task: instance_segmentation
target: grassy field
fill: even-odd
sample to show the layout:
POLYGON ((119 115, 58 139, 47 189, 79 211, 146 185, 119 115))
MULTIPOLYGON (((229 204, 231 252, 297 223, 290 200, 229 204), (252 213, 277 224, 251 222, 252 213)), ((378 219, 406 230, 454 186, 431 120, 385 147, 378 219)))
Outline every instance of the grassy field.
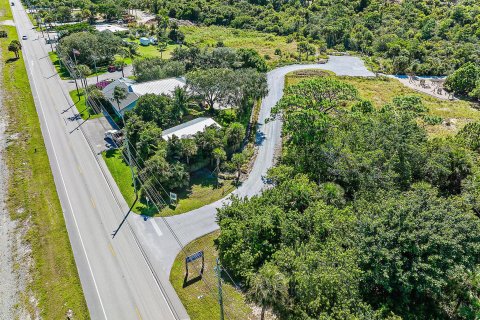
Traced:
MULTIPOLYGON (((216 179, 211 177, 206 173, 199 174, 195 172, 191 178, 189 188, 177 194, 179 201, 176 207, 169 206, 164 208, 158 213, 153 205, 147 206, 146 201, 142 199, 142 202, 137 202, 133 210, 134 212, 145 215, 153 215, 158 214, 162 216, 169 216, 184 213, 201 207, 205 205, 216 201, 226 196, 235 189, 232 181, 228 180, 220 187, 216 188, 216 179)), ((129 167, 124 161, 118 150, 110 150, 102 154, 105 161, 124 198, 129 205, 133 204, 135 197, 134 190, 129 167)), ((162 194, 167 201, 167 194, 162 194)))
MULTIPOLYGON (((472 106, 472 102, 458 100, 454 101, 442 100, 426 94, 418 92, 405 86, 397 80, 388 78, 368 78, 346 77, 339 77, 340 79, 353 85, 359 90, 360 96, 364 99, 370 100, 376 107, 380 107, 392 101, 395 96, 409 94, 413 94, 421 97, 422 101, 429 109, 429 113, 440 117, 445 120, 449 120, 453 125, 447 126, 443 124, 435 125, 426 125, 426 129, 431 137, 447 136, 456 133, 466 124, 472 121, 480 121, 480 111, 472 106)), ((286 76, 286 85, 292 85, 306 78, 293 73, 286 76)))
POLYGON ((179 28, 185 35, 185 41, 191 44, 195 44, 201 47, 210 46, 215 47, 220 40, 226 47, 239 48, 249 48, 257 50, 262 56, 267 55, 272 59, 266 62, 270 64, 277 62, 282 58, 274 54, 276 48, 280 49, 284 56, 291 53, 296 53, 296 45, 295 41, 288 43, 286 37, 263 33, 252 30, 242 30, 217 26, 200 27, 196 26, 183 26, 179 28))
MULTIPOLYGON (((202 250, 204 251, 205 261, 205 266, 203 275, 203 279, 198 276, 201 265, 201 258, 190 264, 189 269, 190 269, 188 279, 185 278, 185 253, 181 252, 176 258, 171 271, 170 280, 178 295, 192 320, 202 320, 219 319, 220 313, 218 303, 217 279, 215 273, 214 267, 216 263, 216 259, 218 255, 214 245, 214 241, 218 236, 219 232, 215 232, 198 239, 192 242, 185 247, 185 251, 189 254, 202 250)), ((246 302, 243 294, 239 291, 222 275, 225 280, 222 285, 224 302, 225 319, 234 320, 258 319, 260 316, 254 316, 251 308, 246 302)))
MULTIPOLYGON (((89 317, 65 225, 62 209, 59 202, 44 143, 23 59, 6 60, 14 55, 7 51, 9 41, 18 38, 14 27, 0 26, 0 29, 8 31, 8 39, 0 39, 3 69, 0 80, 4 98, 3 102, 8 114, 8 124, 7 135, 15 137, 10 139, 6 154, 7 165, 10 171, 8 189, 7 207, 12 218, 17 220, 20 226, 29 226, 24 240, 31 248, 31 256, 33 263, 31 267, 31 281, 25 291, 21 293, 19 305, 29 313, 31 318, 36 318, 35 313, 38 308, 43 319, 65 319, 68 310, 72 309, 75 319, 88 319, 89 317), (38 300, 38 306, 35 301, 32 297, 38 300)), ((12 19, 7 0, 0 0, 0 20, 12 19)))
MULTIPOLYGON (((185 34, 185 42, 191 45, 195 45, 199 47, 215 47, 218 42, 223 42, 224 46, 235 48, 249 48, 257 50, 262 56, 266 55, 270 57, 269 64, 273 64, 278 63, 280 59, 291 60, 290 53, 296 54, 296 42, 287 43, 287 38, 271 34, 267 34, 252 30, 242 30, 217 26, 180 26, 180 30, 185 34), (275 49, 281 49, 283 56, 275 55, 275 49)), ((138 49, 139 57, 160 57, 160 53, 157 46, 150 45, 146 46, 139 45, 138 49)), ((173 51, 178 45, 170 43, 163 54, 163 58, 168 59, 173 51)), ((139 40, 134 41, 139 44, 139 40)))
POLYGON ((103 114, 97 114, 90 106, 86 107, 86 99, 84 94, 84 90, 79 90, 78 94, 76 90, 71 90, 69 94, 73 101, 78 112, 81 116, 83 120, 98 118, 103 116, 103 114))

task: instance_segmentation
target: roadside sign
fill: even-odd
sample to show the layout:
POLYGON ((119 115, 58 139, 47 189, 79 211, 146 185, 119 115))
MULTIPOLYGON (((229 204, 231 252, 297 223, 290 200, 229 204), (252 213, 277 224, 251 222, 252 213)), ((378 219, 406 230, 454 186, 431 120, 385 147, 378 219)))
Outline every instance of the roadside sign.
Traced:
POLYGON ((175 204, 176 206, 177 200, 177 194, 172 192, 170 192, 170 204, 175 204))
POLYGON ((186 278, 188 277, 189 271, 188 264, 200 258, 202 259, 202 266, 200 271, 200 275, 204 274, 203 273, 204 267, 204 252, 203 250, 195 253, 186 257, 185 259, 186 273, 186 278))
POLYGON ((187 263, 192 262, 196 260, 201 257, 203 257, 203 251, 199 251, 191 255, 186 257, 186 261, 187 263))

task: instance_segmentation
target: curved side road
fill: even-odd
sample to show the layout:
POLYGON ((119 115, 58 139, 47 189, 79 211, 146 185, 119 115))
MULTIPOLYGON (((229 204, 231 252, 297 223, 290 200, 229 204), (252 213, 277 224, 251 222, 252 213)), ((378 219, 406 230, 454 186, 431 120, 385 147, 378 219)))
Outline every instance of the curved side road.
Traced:
POLYGON ((44 39, 35 31, 20 1, 14 0, 12 11, 20 38, 25 34, 29 39, 22 42, 22 50, 49 159, 67 228, 85 298, 92 319, 188 319, 188 315, 165 275, 155 272, 138 240, 128 223, 113 240, 111 236, 128 209, 125 202, 119 201, 99 165, 101 157, 94 153, 92 148, 81 130, 75 130, 81 122, 68 120, 74 114, 73 110, 63 111, 73 104, 68 94, 64 90, 60 79, 52 65, 43 44, 44 39))
MULTIPOLYGON (((233 194, 242 197, 249 197, 261 193, 265 185, 263 178, 274 162, 275 150, 281 145, 281 122, 277 120, 265 123, 270 116, 272 107, 279 101, 283 94, 285 75, 293 71, 308 69, 319 69, 328 70, 340 75, 366 77, 374 77, 373 73, 367 70, 360 58, 347 56, 331 56, 327 64, 291 65, 275 69, 267 74, 269 93, 263 100, 260 111, 256 136, 256 143, 258 147, 257 156, 251 172, 248 178, 233 194)), ((229 203, 229 196, 216 202, 180 215, 164 218, 155 218, 144 221, 143 217, 136 215, 132 215, 131 220, 132 226, 155 267, 161 269, 164 273, 169 275, 174 261, 177 255, 181 250, 181 245, 185 245, 194 240, 219 228, 216 222, 217 208, 229 203), (176 234, 176 238, 172 235, 172 231, 176 234)))

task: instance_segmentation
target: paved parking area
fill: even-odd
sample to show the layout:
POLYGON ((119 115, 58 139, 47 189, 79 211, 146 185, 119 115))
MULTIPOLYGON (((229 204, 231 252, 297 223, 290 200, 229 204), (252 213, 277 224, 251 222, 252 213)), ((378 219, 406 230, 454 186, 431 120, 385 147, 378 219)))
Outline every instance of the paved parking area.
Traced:
POLYGON ((93 147, 96 153, 100 153, 105 150, 106 150, 109 143, 104 137, 105 131, 114 129, 113 128, 105 117, 90 119, 82 124, 82 127, 87 138, 93 147))

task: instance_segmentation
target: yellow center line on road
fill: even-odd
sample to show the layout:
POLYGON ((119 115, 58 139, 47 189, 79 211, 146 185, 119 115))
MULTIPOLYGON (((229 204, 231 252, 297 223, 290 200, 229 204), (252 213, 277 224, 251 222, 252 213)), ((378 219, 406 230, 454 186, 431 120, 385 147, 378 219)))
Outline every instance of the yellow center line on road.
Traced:
POLYGON ((109 245, 109 249, 114 257, 115 255, 116 257, 116 254, 112 245, 111 244, 110 242, 109 245))
POLYGON ((96 208, 96 206, 95 202, 93 198, 90 198, 91 202, 93 208, 96 208))
POLYGON ((83 172, 80 165, 77 166, 79 172, 81 172, 79 173, 83 175, 83 172))
POLYGON ((139 320, 142 320, 142 318, 139 310, 137 306, 135 306, 135 311, 136 309, 137 316, 139 320))

